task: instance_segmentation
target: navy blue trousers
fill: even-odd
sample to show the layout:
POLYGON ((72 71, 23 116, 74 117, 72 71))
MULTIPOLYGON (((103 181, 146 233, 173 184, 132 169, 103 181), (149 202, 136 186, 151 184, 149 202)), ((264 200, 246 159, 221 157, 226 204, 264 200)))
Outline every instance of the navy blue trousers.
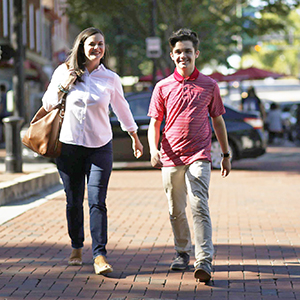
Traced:
POLYGON ((102 147, 96 148, 88 148, 80 146, 67 144, 63 144, 61 156, 56 159, 57 167, 61 178, 63 182, 67 202, 66 209, 68 228, 68 232, 71 239, 71 244, 73 248, 79 248, 83 247, 84 239, 84 221, 83 204, 85 189, 85 183, 87 182, 88 199, 90 219, 90 227, 92 242, 93 258, 102 255, 106 256, 107 232, 107 216, 106 199, 108 184, 112 168, 113 155, 112 152, 112 141, 102 147))

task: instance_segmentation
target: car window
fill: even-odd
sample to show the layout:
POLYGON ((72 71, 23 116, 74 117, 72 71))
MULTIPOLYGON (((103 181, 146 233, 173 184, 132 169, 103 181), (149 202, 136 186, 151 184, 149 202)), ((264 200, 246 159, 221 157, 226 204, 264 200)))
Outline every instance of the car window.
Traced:
MULTIPOLYGON (((147 116, 148 112, 149 105, 150 103, 151 93, 130 93, 125 95, 125 97, 128 102, 130 106, 131 111, 134 117, 143 117, 147 116)), ((110 117, 115 117, 115 115, 110 106, 110 117)))
POLYGON ((126 96, 125 97, 129 103, 130 107, 131 110, 134 116, 146 116, 148 112, 148 108, 149 108, 151 94, 149 93, 142 93, 138 94, 133 94, 126 96))

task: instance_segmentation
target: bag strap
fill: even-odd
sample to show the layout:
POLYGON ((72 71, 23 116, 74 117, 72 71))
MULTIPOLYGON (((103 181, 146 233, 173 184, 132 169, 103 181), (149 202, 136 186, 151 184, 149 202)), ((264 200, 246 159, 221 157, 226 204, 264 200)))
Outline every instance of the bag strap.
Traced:
POLYGON ((62 100, 60 110, 60 116, 63 120, 64 117, 65 111, 66 100, 67 94, 65 93, 62 98, 62 100))

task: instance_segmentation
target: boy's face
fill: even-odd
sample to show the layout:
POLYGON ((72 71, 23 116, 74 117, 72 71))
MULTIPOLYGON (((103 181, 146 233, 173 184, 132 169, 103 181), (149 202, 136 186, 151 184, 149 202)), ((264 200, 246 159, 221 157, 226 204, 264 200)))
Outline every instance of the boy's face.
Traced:
POLYGON ((178 41, 170 54, 171 58, 174 62, 178 71, 181 71, 185 73, 189 73, 189 75, 194 71, 196 58, 199 56, 199 50, 195 51, 192 41, 186 40, 188 41, 178 41))

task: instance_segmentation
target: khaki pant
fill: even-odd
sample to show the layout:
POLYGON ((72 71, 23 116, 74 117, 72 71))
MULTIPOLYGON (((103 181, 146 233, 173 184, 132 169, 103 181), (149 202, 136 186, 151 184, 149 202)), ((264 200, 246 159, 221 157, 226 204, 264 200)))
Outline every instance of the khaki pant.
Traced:
POLYGON ((185 210, 187 205, 186 199, 188 194, 192 212, 195 241, 195 256, 196 260, 194 266, 196 267, 203 264, 210 269, 214 251, 212 241, 212 229, 208 203, 208 194, 211 170, 210 162, 198 160, 190 165, 171 167, 162 167, 163 186, 168 199, 170 219, 174 236, 175 250, 179 252, 184 252, 191 253, 192 247, 190 232, 185 210))

